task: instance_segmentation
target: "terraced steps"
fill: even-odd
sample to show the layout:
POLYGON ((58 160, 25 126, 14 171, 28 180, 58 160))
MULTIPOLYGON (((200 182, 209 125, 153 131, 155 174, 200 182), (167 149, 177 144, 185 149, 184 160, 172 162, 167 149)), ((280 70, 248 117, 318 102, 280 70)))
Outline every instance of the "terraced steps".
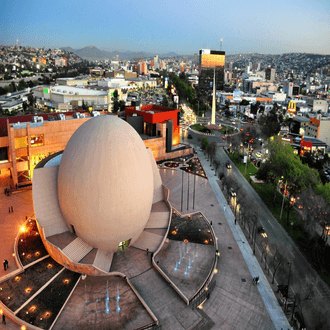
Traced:
POLYGON ((62 250, 65 255, 73 262, 77 263, 87 255, 93 248, 93 247, 89 245, 80 238, 78 237, 68 245, 62 250))

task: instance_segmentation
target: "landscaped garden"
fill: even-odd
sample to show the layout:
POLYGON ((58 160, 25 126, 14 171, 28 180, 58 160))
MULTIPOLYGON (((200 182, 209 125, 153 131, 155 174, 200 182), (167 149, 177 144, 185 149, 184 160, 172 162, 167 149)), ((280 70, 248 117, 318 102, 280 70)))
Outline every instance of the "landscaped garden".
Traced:
MULTIPOLYGON (((268 180, 264 183, 255 183, 250 181, 250 176, 256 174, 259 170, 250 163, 247 164, 246 175, 245 170, 246 164, 241 163, 239 153, 229 154, 228 155, 235 164, 245 178, 249 181, 251 185, 270 210, 274 216, 300 248, 309 262, 319 273, 322 278, 330 285, 330 266, 328 259, 330 256, 330 247, 326 242, 327 238, 321 237, 316 231, 316 227, 328 219, 322 219, 320 223, 314 222, 309 232, 306 226, 306 220, 303 220, 302 210, 304 209, 304 202, 299 204, 297 198, 301 194, 302 188, 298 189, 299 185, 303 185, 305 181, 299 184, 299 177, 295 179, 297 183, 290 183, 291 189, 295 189, 300 191, 294 192, 295 191, 288 192, 289 188, 285 188, 288 195, 283 199, 283 191, 280 191, 279 185, 275 186, 276 179, 272 179, 268 180), (275 190, 277 190, 275 199, 275 190)), ((309 175, 302 170, 301 171, 304 175, 303 180, 312 180, 314 175, 313 169, 309 175)), ((313 201, 313 198, 322 198, 314 194, 311 188, 311 194, 308 198, 313 201)), ((323 210, 318 211, 327 215, 328 206, 326 202, 323 210)), ((314 202, 308 208, 305 204, 305 209, 313 210, 313 205, 317 207, 314 202)), ((313 219, 308 214, 308 210, 305 210, 307 219, 313 219)), ((269 174, 274 175, 274 171, 269 170, 269 174)), ((290 162, 298 162, 296 158, 290 162)), ((278 169, 285 168, 283 164, 278 169)), ((308 172, 306 165, 303 169, 308 172)), ((300 164, 296 164, 297 169, 300 164)), ((262 169, 260 172, 266 170, 262 169)), ((315 180, 317 183, 317 176, 315 180)))
POLYGON ((193 124, 195 125, 191 125, 190 128, 193 130, 198 131, 203 133, 207 133, 209 134, 213 133, 213 131, 207 128, 202 124, 193 124))
POLYGON ((172 215, 172 220, 168 236, 169 239, 174 240, 201 244, 214 245, 210 227, 205 219, 201 213, 197 213, 189 216, 183 217, 179 216, 175 211, 172 215))

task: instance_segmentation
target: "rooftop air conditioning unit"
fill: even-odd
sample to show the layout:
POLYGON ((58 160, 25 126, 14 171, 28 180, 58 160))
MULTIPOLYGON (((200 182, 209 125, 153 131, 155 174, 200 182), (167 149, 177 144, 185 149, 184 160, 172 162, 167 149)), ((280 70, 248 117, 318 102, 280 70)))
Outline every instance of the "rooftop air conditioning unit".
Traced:
POLYGON ((137 116, 137 114, 135 113, 133 113, 132 116, 137 116))
POLYGON ((76 92, 75 95, 79 95, 79 92, 76 92))
POLYGON ((73 94, 73 91, 70 91, 69 94, 73 94))

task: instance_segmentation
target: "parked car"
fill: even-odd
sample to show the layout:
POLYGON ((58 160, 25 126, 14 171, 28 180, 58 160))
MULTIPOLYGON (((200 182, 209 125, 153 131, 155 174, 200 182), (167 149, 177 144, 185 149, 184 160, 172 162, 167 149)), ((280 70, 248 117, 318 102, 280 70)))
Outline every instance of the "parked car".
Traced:
POLYGON ((256 156, 259 158, 263 157, 261 156, 263 155, 259 152, 256 152, 256 156))
POLYGON ((228 162, 227 161, 226 166, 229 170, 230 169, 232 168, 232 165, 228 162))

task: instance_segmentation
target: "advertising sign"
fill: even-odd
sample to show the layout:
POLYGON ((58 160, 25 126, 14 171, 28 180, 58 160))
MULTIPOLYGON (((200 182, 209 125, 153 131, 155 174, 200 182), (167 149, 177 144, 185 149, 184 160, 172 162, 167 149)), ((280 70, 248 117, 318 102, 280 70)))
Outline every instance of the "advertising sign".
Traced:
POLYGON ((201 57, 201 67, 204 68, 208 68, 219 67, 220 65, 222 68, 225 64, 225 55, 211 54, 202 54, 201 57))

